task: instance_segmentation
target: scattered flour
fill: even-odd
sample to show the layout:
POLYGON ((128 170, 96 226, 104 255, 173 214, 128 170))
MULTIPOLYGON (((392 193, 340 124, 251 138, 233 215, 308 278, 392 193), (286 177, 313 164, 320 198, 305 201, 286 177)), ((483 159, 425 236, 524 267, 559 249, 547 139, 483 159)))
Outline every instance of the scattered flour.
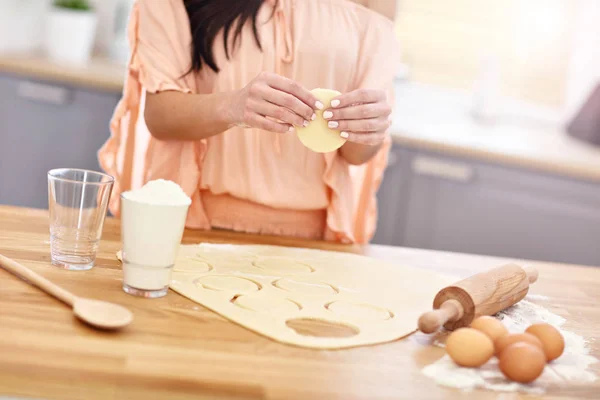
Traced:
POLYGON ((529 300, 536 301, 545 301, 549 300, 549 297, 547 296, 532 294, 528 294, 527 297, 529 300))
POLYGON ((186 206, 191 204, 191 200, 185 193, 180 186, 173 182, 168 180, 158 179, 147 183, 142 187, 138 189, 123 193, 123 196, 129 200, 142 203, 157 205, 186 206))
MULTIPOLYGON (((528 295, 526 299, 496 316, 503 321, 509 332, 522 332, 533 323, 543 322, 551 324, 559 329, 564 337, 566 346, 563 355, 546 367, 543 374, 533 383, 528 385, 512 382, 506 379, 498 368, 498 361, 495 357, 479 369, 475 369, 459 367, 446 355, 436 362, 425 367, 422 371, 425 375, 435 380, 440 385, 466 390, 483 389, 506 392, 524 392, 532 394, 543 394, 549 386, 566 382, 577 383, 585 383, 594 382, 597 378, 593 372, 587 369, 599 360, 591 355, 584 337, 560 328, 567 320, 528 300, 548 300, 546 296, 536 296, 528 295)), ((437 339, 433 344, 441 347, 445 346, 437 339)))

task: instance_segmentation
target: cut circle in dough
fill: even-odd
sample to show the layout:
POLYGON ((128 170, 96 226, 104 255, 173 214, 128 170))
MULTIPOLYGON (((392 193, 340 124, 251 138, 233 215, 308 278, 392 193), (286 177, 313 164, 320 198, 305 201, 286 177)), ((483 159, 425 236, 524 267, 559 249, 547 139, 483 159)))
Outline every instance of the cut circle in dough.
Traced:
POLYGON ((272 285, 279 289, 291 292, 312 295, 329 295, 338 294, 338 290, 333 286, 326 283, 318 282, 304 281, 286 278, 282 278, 273 282, 272 285))
POLYGON ((345 144, 346 140, 340 136, 340 131, 328 127, 328 120, 323 119, 323 111, 331 107, 331 101, 342 93, 329 89, 316 88, 311 91, 324 105, 324 110, 316 110, 316 117, 314 121, 309 121, 308 127, 296 127, 296 132, 298 137, 304 146, 317 153, 326 153, 335 151, 345 144))
POLYGON ((287 315, 295 313, 302 309, 301 305, 291 300, 287 299, 272 298, 263 296, 244 295, 238 296, 232 301, 235 305, 247 310, 272 313, 277 314, 284 313, 287 315))
POLYGON ((207 254, 199 253, 191 257, 198 260, 203 261, 211 265, 216 269, 225 268, 225 269, 230 268, 238 269, 242 266, 246 266, 250 267, 252 262, 256 258, 243 254, 239 256, 235 255, 227 256, 216 254, 207 254))
POLYGON ((201 259, 194 257, 189 257, 175 264, 173 271, 179 272, 200 273, 206 273, 212 271, 214 268, 207 262, 201 259))
POLYGON ((243 294, 257 292, 263 288, 260 284, 249 279, 234 276, 220 275, 209 275, 196 279, 194 282, 197 287, 215 291, 234 292, 237 294, 243 294))
POLYGON ((388 320, 394 317, 393 315, 388 309, 374 305, 363 303, 356 303, 343 300, 335 301, 330 303, 325 306, 326 309, 339 316, 353 319, 373 321, 380 320, 388 320))
POLYGON ((311 273, 315 271, 311 266, 287 257, 275 256, 269 257, 261 257, 252 263, 255 267, 270 273, 284 275, 294 275, 298 274, 311 273))

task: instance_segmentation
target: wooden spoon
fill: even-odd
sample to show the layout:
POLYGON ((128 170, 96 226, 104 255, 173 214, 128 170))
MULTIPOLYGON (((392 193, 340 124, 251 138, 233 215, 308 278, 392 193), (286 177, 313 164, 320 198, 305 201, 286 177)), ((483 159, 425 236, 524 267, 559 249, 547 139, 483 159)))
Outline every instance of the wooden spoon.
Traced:
POLYGON ((12 273, 30 282, 39 288, 72 307, 74 313, 79 319, 96 328, 108 330, 117 329, 124 327, 131 323, 133 319, 133 314, 127 309, 119 305, 102 301, 78 297, 60 287, 28 268, 6 257, 0 255, 0 266, 12 273))

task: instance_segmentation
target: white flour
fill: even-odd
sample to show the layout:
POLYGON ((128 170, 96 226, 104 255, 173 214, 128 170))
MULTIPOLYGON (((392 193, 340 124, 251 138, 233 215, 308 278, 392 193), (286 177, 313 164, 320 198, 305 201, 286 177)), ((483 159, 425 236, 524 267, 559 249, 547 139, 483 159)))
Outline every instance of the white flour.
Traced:
POLYGON ((188 205, 191 203, 191 199, 187 196, 180 186, 173 182, 167 180, 159 179, 146 183, 143 187, 127 192, 123 193, 123 195, 126 199, 137 202, 155 205, 182 206, 188 205))
MULTIPOLYGON (((547 366, 542 375, 533 383, 528 385, 512 382, 506 379, 498 368, 498 361, 495 357, 479 369, 463 368, 458 366, 446 355, 436 362, 425 367, 422 371, 425 375, 435 380, 440 385, 466 390, 483 389, 507 392, 525 392, 533 394, 541 394, 545 392, 548 386, 569 383, 587 383, 595 381, 598 377, 588 368, 599 360, 589 354, 590 350, 584 338, 572 332, 560 328, 567 320, 544 308, 527 300, 523 300, 514 306, 498 314, 509 331, 516 333, 522 332, 533 323, 545 322, 559 328, 565 340, 565 350, 562 356, 547 366)), ((528 295, 528 300, 548 300, 545 296, 528 295)), ((442 343, 437 341, 433 344, 443 347, 442 343)))

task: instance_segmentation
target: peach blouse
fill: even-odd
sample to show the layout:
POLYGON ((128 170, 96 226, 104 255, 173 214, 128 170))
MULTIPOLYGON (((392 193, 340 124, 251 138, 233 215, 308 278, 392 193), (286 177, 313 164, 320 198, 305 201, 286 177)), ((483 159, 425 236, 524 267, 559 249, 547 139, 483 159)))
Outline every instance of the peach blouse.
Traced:
POLYGON ((197 142, 159 141, 150 135, 143 119, 145 94, 171 90, 193 94, 203 94, 241 89, 262 71, 271 71, 295 80, 310 89, 320 87, 346 92, 360 88, 386 89, 391 96, 393 79, 399 60, 399 48, 393 32, 393 24, 383 16, 347 0, 279 0, 275 9, 275 0, 267 0, 260 11, 258 25, 263 50, 258 49, 253 39, 250 26, 244 27, 243 39, 228 61, 225 56, 221 38, 216 38, 215 55, 221 71, 217 74, 205 66, 199 73, 186 74, 191 64, 191 37, 188 17, 182 0, 138 0, 134 6, 129 28, 131 52, 123 95, 111 122, 111 137, 98 153, 102 168, 116 178, 110 209, 119 216, 120 193, 155 179, 169 179, 179 184, 192 199, 187 226, 198 229, 224 228, 242 231, 316 238, 335 241, 366 243, 374 234, 377 217, 375 196, 385 168, 390 144, 389 139, 372 161, 360 166, 350 166, 338 152, 319 154, 306 149, 294 134, 278 134, 257 129, 234 127, 218 135, 197 142))

